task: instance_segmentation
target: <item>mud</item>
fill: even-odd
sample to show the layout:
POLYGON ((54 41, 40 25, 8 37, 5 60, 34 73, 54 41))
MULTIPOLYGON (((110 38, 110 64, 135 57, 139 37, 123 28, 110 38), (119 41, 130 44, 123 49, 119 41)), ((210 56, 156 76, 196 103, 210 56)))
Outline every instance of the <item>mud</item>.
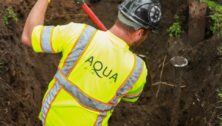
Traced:
MULTIPOLYGON (((218 104, 217 89, 221 87, 222 75, 221 57, 217 53, 217 47, 221 45, 221 39, 216 37, 212 37, 197 44, 192 47, 185 34, 181 39, 172 40, 168 38, 166 30, 173 21, 173 15, 178 12, 184 24, 184 29, 187 29, 186 14, 186 2, 181 0, 177 2, 174 0, 165 1, 161 0, 163 9, 163 18, 159 34, 154 34, 140 46, 132 50, 143 57, 149 67, 149 71, 152 78, 151 90, 149 90, 149 85, 146 86, 139 102, 133 104, 127 103, 121 103, 115 110, 109 122, 110 126, 203 126, 219 126, 219 121, 217 117, 222 112, 217 108, 218 104), (169 60, 175 55, 181 55, 187 58, 189 62, 188 66, 182 69, 176 69, 170 64, 169 60)), ((41 106, 41 100, 46 89, 48 83, 55 73, 59 61, 60 55, 42 54, 36 54, 29 48, 21 44, 20 38, 25 19, 29 12, 35 1, 31 0, 19 0, 15 1, 11 0, 0 1, 1 18, 4 10, 8 7, 13 7, 19 19, 17 23, 10 22, 6 27, 0 17, 0 114, 0 126, 40 126, 41 124, 37 117, 41 106)), ((86 22, 92 24, 85 14, 72 1, 58 0, 51 0, 53 1, 49 8, 47 13, 46 24, 65 24, 71 21, 78 22, 86 22)), ((117 13, 117 6, 122 0, 101 0, 100 3, 91 5, 92 8, 101 19, 107 27, 111 27, 115 20, 117 13)))

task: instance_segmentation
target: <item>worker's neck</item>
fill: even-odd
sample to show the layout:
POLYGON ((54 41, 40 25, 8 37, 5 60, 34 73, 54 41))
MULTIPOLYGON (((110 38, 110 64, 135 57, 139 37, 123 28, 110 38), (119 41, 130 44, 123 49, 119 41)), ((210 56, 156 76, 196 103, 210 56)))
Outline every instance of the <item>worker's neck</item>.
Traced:
POLYGON ((131 38, 129 34, 127 34, 127 32, 120 28, 116 25, 115 24, 112 28, 111 26, 110 32, 111 32, 115 35, 123 40, 130 46, 132 46, 132 42, 133 43, 131 38))

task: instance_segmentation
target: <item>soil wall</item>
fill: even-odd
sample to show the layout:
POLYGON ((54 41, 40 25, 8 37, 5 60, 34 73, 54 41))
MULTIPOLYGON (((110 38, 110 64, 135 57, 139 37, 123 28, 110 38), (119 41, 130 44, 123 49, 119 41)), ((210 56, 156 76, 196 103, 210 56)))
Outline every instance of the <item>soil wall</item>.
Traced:
MULTIPOLYGON (((178 126, 218 126, 219 124, 217 117, 221 111, 215 107, 218 107, 217 98, 217 90, 221 85, 222 79, 222 75, 221 57, 217 55, 217 47, 221 44, 221 39, 214 37, 210 39, 200 42, 194 46, 190 46, 185 34, 180 40, 173 40, 169 39, 166 30, 173 21, 173 15, 178 12, 184 24, 184 30, 188 24, 186 23, 187 5, 185 1, 179 0, 177 3, 175 0, 161 1, 163 10, 163 18, 161 22, 160 30, 158 34, 154 34, 140 46, 131 50, 138 54, 142 55, 148 66, 152 79, 151 91, 146 86, 140 100, 136 104, 122 103, 115 109, 109 123, 112 126, 172 126, 172 124, 178 124, 178 126), (185 56, 189 61, 188 66, 181 70, 181 76, 173 73, 175 70, 169 62, 170 58, 174 56, 173 52, 175 48, 178 49, 178 54, 185 56), (182 87, 179 99, 175 100, 177 93, 175 86, 178 83, 177 78, 181 78, 180 83, 182 87), (163 82, 160 86, 160 82, 163 82)), ((41 105, 41 100, 49 82, 55 73, 59 61, 60 55, 40 54, 36 54, 29 48, 21 44, 20 38, 24 22, 29 12, 35 1, 29 0, 19 0, 15 1, 11 0, 0 0, 0 8, 2 17, 5 9, 12 6, 18 17, 18 23, 9 22, 11 23, 5 26, 1 17, 0 22, 0 114, 0 125, 5 126, 40 126, 41 123, 38 120, 38 115, 41 105)), ((85 14, 72 1, 62 0, 53 0, 47 13, 46 24, 50 24, 54 25, 65 24, 72 21, 77 22, 84 22, 92 24, 85 14)), ((91 5, 92 8, 101 19, 107 27, 111 27, 114 22, 117 15, 117 6, 122 0, 102 0, 97 4, 91 5)))

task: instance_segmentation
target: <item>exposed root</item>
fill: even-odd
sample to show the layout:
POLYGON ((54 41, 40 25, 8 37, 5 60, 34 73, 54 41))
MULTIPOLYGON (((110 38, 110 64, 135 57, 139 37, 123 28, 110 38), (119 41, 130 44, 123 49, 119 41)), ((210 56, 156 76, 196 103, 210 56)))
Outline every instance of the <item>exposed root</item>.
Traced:
MULTIPOLYGON (((177 85, 165 82, 154 82, 156 83, 152 84, 152 86, 156 86, 163 85, 173 87, 177 87, 177 85)), ((188 86, 185 85, 181 85, 180 88, 186 88, 188 86)))

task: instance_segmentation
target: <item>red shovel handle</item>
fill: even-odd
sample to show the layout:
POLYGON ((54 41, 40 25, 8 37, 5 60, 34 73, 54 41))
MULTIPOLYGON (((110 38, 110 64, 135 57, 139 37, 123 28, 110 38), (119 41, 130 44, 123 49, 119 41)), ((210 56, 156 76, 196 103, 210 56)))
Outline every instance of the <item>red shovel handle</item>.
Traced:
POLYGON ((83 3, 82 6, 81 6, 84 11, 90 18, 97 27, 101 30, 106 31, 107 29, 104 25, 94 13, 88 6, 86 3, 83 3))

